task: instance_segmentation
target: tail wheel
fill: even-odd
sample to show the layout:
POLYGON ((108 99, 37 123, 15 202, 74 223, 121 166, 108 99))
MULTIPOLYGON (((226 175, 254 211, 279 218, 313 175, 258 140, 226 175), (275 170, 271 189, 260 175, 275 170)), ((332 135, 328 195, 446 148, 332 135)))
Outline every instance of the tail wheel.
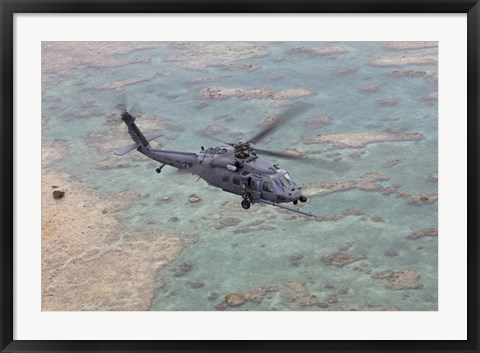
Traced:
POLYGON ((165 168, 165 164, 164 163, 160 165, 160 166, 156 168, 156 172, 158 173, 162 173, 161 172, 163 168, 164 166, 165 168))
POLYGON ((241 203, 241 206, 245 209, 249 209, 250 207, 250 202, 248 200, 244 199, 243 199, 241 203))

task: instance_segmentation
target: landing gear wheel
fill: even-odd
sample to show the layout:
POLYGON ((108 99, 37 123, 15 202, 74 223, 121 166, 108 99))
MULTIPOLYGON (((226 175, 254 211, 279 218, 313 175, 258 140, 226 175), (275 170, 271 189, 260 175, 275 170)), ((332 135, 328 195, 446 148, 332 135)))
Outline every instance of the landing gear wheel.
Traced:
POLYGON ((306 197, 302 195, 299 199, 299 201, 304 202, 306 202, 307 201, 307 197, 306 197))
POLYGON ((249 209, 250 207, 250 202, 248 200, 244 199, 243 199, 241 203, 241 206, 245 209, 249 209))
POLYGON ((161 168, 159 167, 157 167, 156 170, 157 173, 161 173, 161 168))
POLYGON ((299 204, 298 203, 298 200, 294 200, 293 203, 295 205, 299 204))

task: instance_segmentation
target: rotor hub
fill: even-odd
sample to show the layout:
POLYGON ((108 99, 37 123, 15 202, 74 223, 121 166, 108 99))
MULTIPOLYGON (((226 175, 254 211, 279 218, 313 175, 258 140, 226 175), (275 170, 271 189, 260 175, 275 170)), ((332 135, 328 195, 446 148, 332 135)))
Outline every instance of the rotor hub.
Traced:
POLYGON ((239 159, 245 159, 249 157, 250 155, 254 154, 254 151, 249 142, 240 142, 233 145, 235 153, 235 157, 239 159))

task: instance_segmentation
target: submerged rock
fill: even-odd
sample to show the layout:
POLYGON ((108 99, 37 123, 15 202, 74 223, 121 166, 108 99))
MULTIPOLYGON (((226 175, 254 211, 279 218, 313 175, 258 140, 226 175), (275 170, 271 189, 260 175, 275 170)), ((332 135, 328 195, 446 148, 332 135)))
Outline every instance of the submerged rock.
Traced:
POLYGON ((192 194, 191 196, 190 194, 189 201, 191 203, 197 203, 201 201, 201 197, 197 196, 196 194, 192 194))
POLYGON ((398 254, 398 252, 394 249, 390 248, 386 250, 384 254, 386 255, 384 256, 394 257, 392 256, 397 256, 398 254))
POLYGON ((216 305, 215 304, 215 309, 218 310, 224 310, 228 307, 228 303, 225 301, 223 301, 221 302, 216 305))
POLYGON ((397 159, 396 160, 392 160, 388 161, 382 165, 385 166, 383 167, 389 168, 393 167, 400 163, 401 163, 401 161, 397 159))
POLYGON ((264 126, 269 126, 274 124, 278 122, 278 117, 274 116, 269 116, 263 120, 261 125, 264 126))
POLYGON ((411 239, 416 239, 427 236, 436 237, 438 236, 438 232, 437 228, 436 228, 430 227, 432 228, 428 228, 413 232, 407 237, 411 239))
POLYGON ((338 300, 336 296, 334 295, 332 295, 327 299, 328 303, 333 304, 338 302, 338 300))
POLYGON ((215 229, 219 230, 225 228, 225 227, 234 226, 241 222, 242 221, 238 218, 234 217, 226 217, 221 219, 220 219, 218 223, 215 227, 215 229))
POLYGON ((323 256, 321 259, 326 265, 333 266, 342 267, 346 265, 360 260, 365 258, 365 256, 363 255, 349 255, 341 252, 337 252, 327 256, 323 256))
POLYGON ((306 184, 302 187, 311 195, 317 195, 321 196, 329 194, 334 192, 345 191, 353 189, 357 189, 365 191, 383 191, 383 186, 377 182, 381 181, 385 181, 391 179, 388 175, 377 173, 367 173, 354 180, 339 181, 329 182, 323 182, 306 184))
POLYGON ((369 93, 377 91, 380 86, 379 84, 371 83, 365 85, 360 88, 360 91, 365 93, 369 93))
POLYGON ((310 90, 301 88, 294 89, 276 90, 264 87, 250 88, 237 88, 215 87, 201 89, 198 93, 199 98, 220 99, 224 99, 234 97, 242 100, 259 99, 270 99, 274 100, 293 99, 314 94, 314 92, 310 90))
POLYGON ((397 70, 392 72, 392 76, 395 77, 425 77, 427 76, 427 72, 426 71, 412 70, 397 70))
POLYGON ((268 293, 278 291, 278 287, 276 286, 264 286, 260 287, 254 288, 248 291, 243 294, 245 300, 253 302, 257 304, 259 304, 268 293))
POLYGON ((438 193, 431 193, 427 194, 424 194, 416 196, 411 196, 408 201, 409 206, 410 205, 414 205, 418 206, 421 205, 434 203, 438 201, 438 193))
POLYGON ((285 283, 285 287, 289 288, 290 292, 287 297, 289 301, 294 302, 298 302, 302 306, 316 306, 320 303, 318 299, 315 295, 311 295, 306 286, 304 282, 293 281, 295 282, 291 282, 285 283))
POLYGON ((334 46, 312 47, 300 47, 290 48, 288 52, 293 53, 308 54, 314 56, 320 56, 329 55, 342 54, 347 52, 347 49, 344 47, 339 45, 338 46, 334 46))
POLYGON ((385 42, 383 45, 384 48, 390 50, 396 50, 400 51, 407 50, 413 50, 433 48, 438 48, 438 42, 434 41, 392 41, 390 42, 385 42))
POLYGON ((394 98, 388 98, 386 99, 379 100, 375 103, 380 106, 394 106, 398 104, 399 102, 399 100, 394 98))
POLYGON ((189 286, 193 289, 197 289, 203 287, 204 287, 204 283, 199 281, 194 281, 192 282, 188 282, 189 286))
MULTIPOLYGON (((172 55, 168 56, 165 60, 179 63, 181 67, 191 70, 205 70, 209 67, 219 67, 223 69, 237 69, 250 71, 261 68, 261 65, 254 63, 237 62, 240 60, 251 60, 265 56, 269 54, 267 47, 258 44, 258 42, 253 43, 241 42, 196 42, 180 43, 181 45, 171 42, 168 47, 182 50, 176 50, 172 55)), ((198 79, 189 82, 192 83, 211 81, 210 76, 203 79, 198 79)))
POLYGON ((355 73, 360 68, 357 66, 349 66, 347 67, 340 67, 335 70, 335 74, 338 75, 345 75, 355 73))
POLYGON ((400 187, 399 185, 390 185, 392 186, 388 186, 383 189, 383 195, 387 195, 386 196, 396 193, 400 187))
POLYGON ((234 307, 242 305, 245 301, 245 298, 240 294, 234 293, 232 293, 225 296, 225 301, 229 306, 233 306, 234 307))
POLYGON ((318 116, 316 117, 311 119, 307 121, 306 125, 309 130, 319 129, 319 128, 332 124, 333 120, 333 118, 329 116, 318 116))
POLYGON ((274 292, 278 291, 278 286, 263 286, 261 287, 254 288, 242 293, 231 293, 225 296, 224 301, 218 304, 217 305, 221 308, 230 306, 235 307, 239 306, 247 302, 252 302, 256 304, 260 304, 265 296, 267 296, 269 292, 274 292))
POLYGON ((416 289, 424 287, 420 280, 420 275, 417 274, 415 270, 411 269, 407 269, 399 271, 388 270, 382 271, 373 275, 372 274, 372 278, 379 279, 383 279, 387 281, 386 287, 392 289, 396 290, 405 289, 416 289))
POLYGON ((438 63, 438 54, 430 54, 428 55, 397 56, 381 57, 376 59, 370 62, 371 65, 376 66, 384 67, 393 66, 421 65, 434 65, 438 63))
POLYGON ((229 131, 228 130, 227 128, 217 123, 218 124, 213 124, 208 126, 204 131, 205 134, 217 134, 225 132, 229 131))
POLYGON ((436 90, 435 92, 431 92, 424 96, 423 99, 426 102, 432 103, 433 102, 437 102, 438 100, 438 93, 436 90))
POLYGON ((177 269, 175 269, 175 273, 173 275, 176 277, 180 277, 184 275, 188 272, 192 270, 193 266, 192 264, 188 263, 183 263, 179 265, 177 269))
POLYGON ((210 294, 207 299, 210 300, 216 300, 218 297, 219 296, 218 293, 213 292, 213 293, 210 294))
POLYGON ((365 147, 367 144, 383 142, 406 141, 417 141, 423 139, 423 135, 419 133, 393 134, 384 132, 370 131, 365 131, 367 132, 340 133, 325 135, 319 135, 313 138, 306 140, 304 144, 329 144, 337 148, 358 148, 365 147))
POLYGON ((389 126, 385 127, 385 132, 395 134, 400 134, 407 131, 409 128, 408 126, 402 125, 392 125, 394 126, 389 126))
POLYGON ((338 250, 341 251, 347 251, 351 248, 352 244, 348 243, 346 244, 342 244, 344 245, 339 246, 338 250))
POLYGON ((61 190, 54 190, 52 194, 53 194, 53 198, 56 199, 60 199, 64 197, 65 192, 61 190))
POLYGON ((297 267, 301 264, 301 260, 303 259, 304 255, 300 254, 296 254, 291 256, 290 255, 289 261, 290 259, 290 265, 297 267))
POLYGON ((358 208, 351 208, 346 210, 345 210, 343 214, 347 216, 350 215, 352 215, 359 216, 364 214, 364 211, 362 209, 358 208))

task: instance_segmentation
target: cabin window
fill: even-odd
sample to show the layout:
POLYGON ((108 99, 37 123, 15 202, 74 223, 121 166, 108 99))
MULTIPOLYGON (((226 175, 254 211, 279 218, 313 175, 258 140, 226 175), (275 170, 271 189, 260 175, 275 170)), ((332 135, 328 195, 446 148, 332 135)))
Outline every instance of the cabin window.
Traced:
POLYGON ((240 180, 239 176, 235 176, 237 175, 233 176, 233 181, 232 181, 234 185, 240 185, 240 180))
POLYGON ((282 182, 281 183, 281 179, 279 178, 278 178, 274 180, 276 187, 280 190, 285 188, 283 187, 287 187, 289 186, 282 182))
POLYGON ((271 181, 264 181, 263 184, 263 190, 269 192, 273 192, 273 185, 271 181))
POLYGON ((222 178, 223 182, 228 182, 229 184, 230 180, 230 174, 226 172, 224 172, 222 178))

